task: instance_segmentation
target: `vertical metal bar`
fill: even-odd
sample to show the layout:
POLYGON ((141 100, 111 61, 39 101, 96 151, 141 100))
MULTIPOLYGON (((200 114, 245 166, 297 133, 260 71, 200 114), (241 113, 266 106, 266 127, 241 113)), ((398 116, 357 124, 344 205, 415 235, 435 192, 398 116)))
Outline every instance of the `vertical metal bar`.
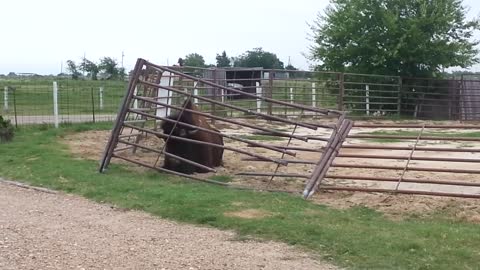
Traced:
MULTIPOLYGON (((273 77, 275 76, 275 72, 272 70, 270 70, 269 73, 269 86, 268 90, 267 97, 271 99, 272 97, 273 99, 273 77)), ((268 102, 267 113, 268 115, 272 115, 273 109, 273 104, 270 102, 268 102)))
POLYGON ((119 109, 117 116, 116 122, 111 134, 110 138, 100 163, 99 172, 104 172, 108 166, 110 162, 114 150, 118 142, 120 133, 126 116, 129 108, 130 103, 134 94, 135 88, 143 67, 145 63, 145 59, 138 59, 136 64, 134 70, 132 77, 130 80, 124 99, 119 109))
POLYGON ((398 191, 399 186, 403 179, 405 174, 408 169, 409 164, 412 159, 412 158, 417 146, 422 134, 423 134, 425 127, 425 125, 423 125, 423 126, 417 137, 417 139, 413 147, 405 166, 404 170, 403 170, 401 175, 396 186, 395 191, 398 191))
POLYGON ((398 93, 397 110, 397 114, 399 118, 401 115, 402 96, 402 91, 403 87, 402 82, 402 77, 399 76, 398 79, 398 93))
POLYGON ((91 97, 92 111, 92 115, 93 123, 97 122, 96 121, 95 112, 95 105, 94 94, 94 90, 92 86, 91 88, 91 97))
POLYGON ((338 110, 343 111, 344 109, 344 94, 345 90, 344 87, 344 73, 340 73, 338 76, 339 83, 339 87, 338 104, 338 110))
MULTIPOLYGON (((217 92, 218 88, 214 86, 213 89, 213 98, 216 102, 217 98, 217 92)), ((216 84, 216 69, 213 69, 212 72, 212 79, 214 84, 216 84)), ((214 103, 211 104, 212 108, 212 113, 213 115, 217 115, 216 112, 216 104, 214 103)), ((211 119, 211 123, 214 124, 215 124, 215 119, 211 119)))
POLYGON ((15 127, 18 128, 17 114, 16 99, 16 88, 12 88, 13 100, 14 111, 15 127))
POLYGON ((10 87, 6 86, 4 88, 4 111, 8 111, 9 110, 8 105, 9 105, 8 102, 8 96, 9 88, 10 87))
POLYGON ((53 84, 53 100, 54 118, 54 122, 55 128, 57 128, 59 127, 59 123, 58 106, 58 86, 56 81, 54 81, 53 84))
POLYGON ((369 89, 369 85, 364 86, 366 87, 365 98, 366 105, 365 103, 366 109, 366 114, 367 116, 370 115, 370 100, 369 95, 370 97, 369 92, 370 92, 369 89))
POLYGON ((104 87, 102 85, 99 89, 99 104, 100 110, 103 110, 104 108, 103 95, 104 91, 104 87))

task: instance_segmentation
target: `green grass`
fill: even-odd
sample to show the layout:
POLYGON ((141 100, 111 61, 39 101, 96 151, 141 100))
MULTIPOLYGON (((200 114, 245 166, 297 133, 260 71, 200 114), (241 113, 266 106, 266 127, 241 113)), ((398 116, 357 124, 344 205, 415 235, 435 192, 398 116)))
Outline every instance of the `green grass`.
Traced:
MULTIPOLYGON (((126 82, 120 81, 95 81, 77 80, 57 79, 58 87, 58 95, 59 113, 64 115, 73 114, 88 114, 95 110, 97 114, 106 113, 116 113, 119 105, 125 93, 126 82), (103 87, 103 100, 104 106, 102 110, 100 108, 100 87, 103 87)), ((51 115, 53 112, 53 80, 42 79, 24 80, 0 80, 0 91, 2 94, 1 110, 3 110, 3 91, 5 86, 14 87, 15 91, 10 91, 8 100, 9 110, 5 114, 14 115, 14 99, 15 101, 17 115, 51 115)))
MULTIPOLYGON (((320 205, 315 205, 296 196, 274 193, 262 193, 229 189, 207 184, 193 182, 168 175, 151 172, 140 173, 112 163, 108 172, 104 174, 97 173, 98 161, 80 160, 67 151, 67 147, 59 142, 65 135, 92 129, 108 129, 110 125, 97 125, 67 125, 57 129, 49 129, 44 126, 26 127, 19 129, 13 142, 0 145, 0 175, 15 180, 81 195, 96 201, 109 203, 125 208, 142 210, 159 216, 177 221, 235 230, 242 238, 250 236, 281 241, 310 250, 324 259, 352 269, 477 269, 480 258, 480 226, 437 215, 427 219, 411 217, 401 221, 391 221, 372 209, 361 207, 339 210, 320 205), (251 220, 228 216, 223 213, 253 208, 272 213, 267 217, 251 220)), ((229 176, 221 176, 226 182, 229 176)))

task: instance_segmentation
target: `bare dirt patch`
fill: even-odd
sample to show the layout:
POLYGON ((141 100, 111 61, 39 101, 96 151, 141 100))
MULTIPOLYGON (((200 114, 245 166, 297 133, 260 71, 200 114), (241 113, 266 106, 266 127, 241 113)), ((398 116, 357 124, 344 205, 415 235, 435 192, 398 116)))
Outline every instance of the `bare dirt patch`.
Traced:
MULTIPOLYGON (((316 203, 325 204, 338 208, 344 208, 358 206, 364 206, 376 209, 394 218, 413 215, 428 216, 440 213, 453 217, 474 222, 479 222, 480 204, 479 200, 411 195, 396 195, 372 193, 334 192, 320 192, 311 199, 316 203)), ((223 167, 217 168, 217 173, 202 174, 201 177, 210 177, 216 175, 227 175, 232 176, 232 183, 262 189, 267 188, 297 192, 299 195, 305 185, 305 179, 292 177, 275 177, 272 182, 270 177, 244 176, 235 175, 242 172, 272 172, 305 175, 311 175, 314 166, 310 164, 290 164, 286 166, 278 166, 273 163, 245 161, 248 156, 230 151, 225 151, 223 167)), ((67 136, 63 139, 72 153, 80 158, 98 160, 101 156, 111 131, 88 131, 67 136)), ((412 178, 438 180, 456 180, 468 182, 480 182, 480 176, 474 175, 407 171, 404 178, 412 178)), ((480 189, 472 187, 458 187, 405 183, 401 183, 399 188, 443 192, 480 192, 480 189)), ((361 168, 353 169, 332 168, 329 173, 344 175, 390 177, 399 177, 399 171, 381 171, 361 168)), ((325 185, 366 187, 383 188, 394 188, 397 182, 389 182, 353 181, 338 179, 340 180, 324 180, 325 185)), ((372 165, 379 164, 391 166, 405 166, 405 160, 384 160, 337 158, 338 162, 361 165, 372 165)), ((253 152, 275 158, 281 158, 283 154, 260 148, 248 147, 243 143, 229 139, 225 139, 225 144, 231 147, 253 152)), ((133 159, 141 160, 161 166, 163 162, 160 158, 157 162, 157 155, 138 149, 135 155, 129 149, 118 153, 133 159)), ((408 155, 410 151, 368 150, 343 149, 341 153, 375 155, 408 155)), ((480 148, 480 144, 475 142, 464 143, 460 142, 452 142, 448 144, 441 141, 420 142, 422 146, 463 148, 468 147, 480 148)), ((226 134, 238 136, 250 135, 253 130, 246 128, 241 128, 235 125, 217 124, 217 128, 226 134)), ((308 143, 293 139, 290 146, 320 149, 326 144, 322 141, 310 140, 308 143)), ((287 126, 270 123, 265 120, 245 120, 250 123, 273 129, 289 132, 287 126)), ((297 128, 296 134, 325 137, 329 136, 329 130, 321 129, 315 131, 303 128, 297 128)), ((297 151, 297 159, 317 162, 322 153, 297 151)), ((149 136, 141 140, 143 144, 160 149, 163 145, 163 141, 154 136, 149 136)), ((448 164, 440 162, 416 161, 409 162, 414 166, 443 168, 448 164)), ((476 153, 449 153, 447 157, 466 158, 480 158, 476 153)), ((455 169, 478 169, 478 163, 455 163, 455 169)), ((288 139, 271 141, 256 140, 260 143, 283 146, 287 144, 288 139)), ((371 141, 349 139, 346 143, 351 145, 360 144, 372 144, 371 141)), ((411 146, 412 141, 396 142, 387 144, 394 146, 411 146)), ((435 157, 445 155, 445 153, 426 152, 421 155, 435 157)), ((372 132, 372 129, 355 128, 352 133, 372 132)), ((128 168, 143 171, 147 170, 137 166, 128 164, 128 168)), ((457 132, 454 130, 440 130, 444 132, 457 132)), ((114 162, 127 164, 115 158, 114 162)), ((286 154, 285 159, 295 159, 286 154)), ((395 123, 390 120, 382 123, 395 123)), ((459 124, 453 122, 441 124, 459 124)), ((123 132, 132 132, 128 130, 123 132)))
POLYGON ((233 212, 228 212, 224 213, 225 216, 230 217, 236 217, 246 219, 259 219, 267 217, 272 215, 272 214, 266 211, 257 209, 243 209, 245 210, 241 210, 233 212))

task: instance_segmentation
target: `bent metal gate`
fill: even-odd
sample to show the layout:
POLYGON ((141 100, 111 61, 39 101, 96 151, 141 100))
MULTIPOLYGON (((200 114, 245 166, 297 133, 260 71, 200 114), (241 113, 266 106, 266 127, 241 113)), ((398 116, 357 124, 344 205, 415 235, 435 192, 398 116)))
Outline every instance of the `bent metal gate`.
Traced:
MULTIPOLYGON (((449 164, 457 162, 479 163, 480 159, 426 158, 414 156, 415 151, 433 151, 440 153, 463 152, 480 153, 480 149, 444 148, 434 148, 420 147, 417 142, 428 139, 450 141, 463 141, 462 137, 434 137, 422 135, 426 129, 435 128, 475 129, 475 126, 381 125, 354 124, 343 111, 319 108, 282 100, 276 93, 275 70, 267 71, 269 77, 255 78, 254 91, 226 86, 225 78, 215 76, 215 70, 208 70, 208 79, 197 68, 159 66, 142 59, 138 59, 113 129, 100 163, 100 172, 104 172, 113 158, 167 173, 199 181, 235 188, 302 193, 305 198, 312 196, 317 190, 335 190, 400 193, 446 196, 480 198, 480 189, 469 192, 438 192, 422 189, 411 184, 428 184, 480 188, 480 183, 469 181, 438 181, 406 177, 408 172, 421 170, 426 171, 455 173, 480 176, 480 170, 467 170, 411 167, 412 160, 440 161, 449 164), (199 145, 206 145, 224 150, 224 166, 234 168, 229 171, 222 168, 209 167, 165 150, 166 143, 170 140, 199 145), (404 148, 378 144, 359 145, 358 139, 373 139, 362 132, 369 129, 383 128, 421 129, 417 136, 376 135, 374 139, 410 140, 412 144, 404 148), (175 126, 197 130, 224 138, 225 145, 211 143, 196 139, 188 139, 171 133, 164 133, 159 127, 167 121, 175 126), (161 165, 166 158, 181 161, 208 173, 187 174, 169 169, 161 165), (353 149, 378 149, 410 152, 405 156, 348 154, 353 149), (185 112, 202 117, 215 128, 210 129, 171 117, 185 112), (339 163, 335 160, 346 159, 376 160, 376 166, 339 163), (339 169, 356 168, 368 168, 367 175, 360 176, 354 173, 338 174, 339 169), (393 183, 395 187, 390 188, 360 185, 357 184, 364 181, 393 183), (384 159, 404 160, 406 166, 383 166, 384 159), (396 175, 392 177, 379 177, 377 170, 396 171, 396 175), (198 109, 188 109, 184 105, 193 102, 198 109), (409 189, 402 189, 401 184, 409 182, 409 189), (354 132, 355 128, 363 129, 359 134, 354 132), (251 184, 252 178, 262 184, 251 184), (240 157, 238 164, 231 156, 240 157), (269 164, 255 167, 248 164, 269 164), (298 170, 291 170, 296 166, 303 166, 298 170), (231 98, 242 94, 242 99, 231 98), (352 145, 348 140, 356 140, 352 145), (289 112, 283 115, 277 112, 289 112), (261 182, 258 177, 264 178, 261 182)), ((314 77, 302 82, 318 87, 323 82, 316 82, 314 77)))

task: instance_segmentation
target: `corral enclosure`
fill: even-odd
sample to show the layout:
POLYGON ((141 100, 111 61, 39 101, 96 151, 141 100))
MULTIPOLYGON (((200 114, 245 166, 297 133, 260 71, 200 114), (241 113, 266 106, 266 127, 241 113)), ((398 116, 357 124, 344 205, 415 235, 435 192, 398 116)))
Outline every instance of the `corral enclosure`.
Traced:
MULTIPOLYGON (((268 70, 260 68, 217 68, 173 67, 183 73, 215 83, 225 87, 232 87, 241 91, 294 104, 300 104, 318 108, 333 109, 346 112, 349 118, 371 118, 441 120, 478 120, 480 108, 479 96, 480 82, 476 77, 464 76, 460 78, 442 79, 404 78, 393 76, 316 71, 268 70)), ((63 78, 20 78, 0 79, 1 102, 0 107, 1 113, 17 124, 79 122, 113 121, 125 91, 127 81, 110 81, 74 80, 63 78)), ((214 92, 212 87, 194 87, 193 82, 172 80, 171 84, 182 84, 196 89, 198 95, 215 98, 223 102, 277 116, 296 116, 302 111, 295 108, 279 104, 271 104, 236 93, 222 94, 221 90, 214 92)), ((235 114, 232 110, 207 104, 200 100, 197 104, 201 107, 202 111, 219 113, 233 117, 249 117, 246 113, 235 114)))
MULTIPOLYGON (((225 150, 224 167, 219 169, 210 168, 212 173, 199 175, 180 175, 202 181, 240 188, 268 189, 295 192, 304 192, 304 196, 310 196, 318 189, 333 190, 390 192, 459 197, 480 198, 480 170, 475 169, 479 162, 478 127, 455 124, 442 125, 428 124, 354 124, 345 118, 345 112, 329 109, 321 109, 274 97, 271 91, 263 89, 262 84, 255 86, 255 95, 215 83, 215 78, 207 80, 192 76, 195 72, 185 73, 181 70, 155 65, 139 59, 134 77, 131 81, 121 110, 103 157, 101 171, 107 167, 112 157, 161 171, 175 173, 161 167, 165 153, 163 143, 158 137, 169 140, 183 140, 169 134, 162 134, 157 128, 160 121, 173 121, 166 118, 173 111, 181 113, 186 110, 181 105, 185 99, 192 99, 200 108, 200 112, 191 112, 202 115, 221 131, 226 143, 225 150), (239 99, 239 94, 249 96, 250 100, 239 99), (276 114, 277 111, 293 113, 276 114)), ((317 102, 316 96, 308 93, 311 98, 306 103, 317 102)), ((273 76, 269 76, 268 81, 274 86, 273 76)), ((309 85, 317 86, 317 82, 307 81, 309 85)))

